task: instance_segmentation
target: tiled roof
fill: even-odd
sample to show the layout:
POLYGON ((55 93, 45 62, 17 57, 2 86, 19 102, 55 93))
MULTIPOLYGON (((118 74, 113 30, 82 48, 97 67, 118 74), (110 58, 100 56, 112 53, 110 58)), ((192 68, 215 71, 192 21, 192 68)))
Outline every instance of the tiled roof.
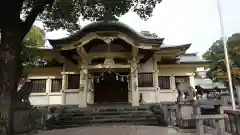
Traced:
POLYGON ((190 53, 188 54, 184 54, 178 57, 180 63, 192 63, 207 62, 211 62, 208 60, 202 59, 198 57, 195 53, 190 53))
POLYGON ((56 46, 62 44, 68 44, 76 41, 84 37, 89 33, 94 32, 104 32, 115 31, 123 33, 128 35, 132 38, 140 42, 144 43, 148 43, 153 44, 157 46, 160 46, 162 43, 164 39, 162 38, 153 38, 144 36, 134 30, 127 25, 118 21, 108 21, 106 22, 102 21, 98 21, 89 24, 82 28, 77 32, 74 34, 64 38, 60 39, 48 40, 49 41, 51 45, 56 46))
POLYGON ((227 88, 223 83, 215 82, 217 83, 213 82, 212 81, 212 80, 208 78, 195 78, 195 85, 200 87, 201 89, 206 90, 216 90, 214 89, 226 90, 227 88))

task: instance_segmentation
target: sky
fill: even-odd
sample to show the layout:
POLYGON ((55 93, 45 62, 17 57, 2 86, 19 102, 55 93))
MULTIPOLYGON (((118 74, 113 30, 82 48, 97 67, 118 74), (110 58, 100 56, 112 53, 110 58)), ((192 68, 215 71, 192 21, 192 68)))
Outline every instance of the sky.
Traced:
MULTIPOLYGON (((121 17, 119 21, 120 21, 128 25, 135 30, 139 32, 144 30, 156 33, 160 37, 165 39, 163 44, 176 45, 181 44, 192 43, 192 46, 188 49, 187 53, 197 53, 200 55, 204 53, 212 44, 215 41, 221 37, 221 31, 218 12, 217 7, 217 0, 163 0, 163 2, 156 6, 152 17, 146 21, 141 20, 134 12, 130 12, 121 17)), ((235 33, 240 32, 240 17, 238 17, 240 10, 240 0, 221 0, 223 16, 225 35, 228 37, 235 33)), ((62 38, 67 36, 66 32, 62 30, 50 32, 46 33, 46 39, 55 39, 62 38)), ((92 22, 88 21, 80 21, 80 25, 84 26, 92 22)), ((36 21, 36 25, 42 27, 41 23, 37 22, 36 21)))

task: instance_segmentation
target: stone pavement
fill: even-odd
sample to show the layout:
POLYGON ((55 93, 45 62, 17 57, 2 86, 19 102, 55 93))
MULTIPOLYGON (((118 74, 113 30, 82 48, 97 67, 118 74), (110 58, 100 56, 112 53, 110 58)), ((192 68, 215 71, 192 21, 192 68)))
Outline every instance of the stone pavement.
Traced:
POLYGON ((193 133, 180 133, 171 128, 167 127, 151 126, 142 126, 124 125, 100 125, 102 126, 83 127, 72 128, 64 129, 52 130, 40 132, 35 134, 36 135, 196 135, 193 133))

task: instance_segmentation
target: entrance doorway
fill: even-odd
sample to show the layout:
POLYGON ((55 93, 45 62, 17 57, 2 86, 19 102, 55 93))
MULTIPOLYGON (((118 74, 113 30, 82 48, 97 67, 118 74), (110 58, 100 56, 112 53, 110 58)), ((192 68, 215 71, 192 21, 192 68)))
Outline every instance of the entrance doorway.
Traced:
POLYGON ((103 75, 98 78, 95 78, 94 81, 94 99, 95 103, 115 103, 128 102, 128 82, 127 77, 124 77, 118 76, 114 73, 104 73, 103 75))

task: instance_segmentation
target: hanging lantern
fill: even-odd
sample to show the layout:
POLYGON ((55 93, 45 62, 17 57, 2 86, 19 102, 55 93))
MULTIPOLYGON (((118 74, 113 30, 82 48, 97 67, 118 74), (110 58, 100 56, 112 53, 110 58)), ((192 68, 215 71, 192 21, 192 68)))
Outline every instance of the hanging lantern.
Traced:
POLYGON ((126 77, 126 81, 129 82, 129 79, 127 75, 126 77))
POLYGON ((118 75, 116 75, 116 80, 118 80, 118 75))
POLYGON ((109 75, 111 72, 110 67, 108 70, 109 75))
POLYGON ((104 80, 104 78, 105 77, 101 76, 101 80, 104 80))
POLYGON ((101 82, 100 81, 98 76, 97 79, 97 83, 101 82))
POLYGON ((121 80, 121 82, 124 82, 124 77, 122 75, 121 80))

